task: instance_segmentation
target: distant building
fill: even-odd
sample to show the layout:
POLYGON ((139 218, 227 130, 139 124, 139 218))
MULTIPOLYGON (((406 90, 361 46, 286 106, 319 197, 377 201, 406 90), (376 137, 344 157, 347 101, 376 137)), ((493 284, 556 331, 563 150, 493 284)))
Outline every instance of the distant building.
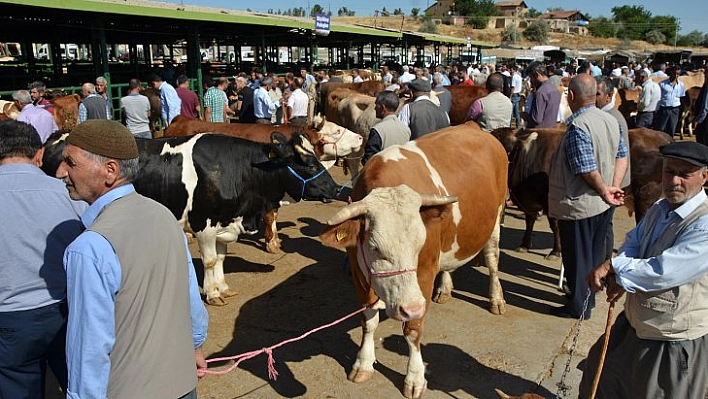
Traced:
POLYGON ((546 21, 549 25, 550 31, 555 32, 568 33, 580 35, 587 35, 589 32, 587 26, 589 19, 578 10, 574 10, 564 11, 558 11, 548 12, 539 16, 538 19, 546 21))
POLYGON ((524 18, 528 12, 528 7, 524 1, 501 1, 496 3, 496 6, 499 11, 501 16, 510 17, 520 18, 524 18))

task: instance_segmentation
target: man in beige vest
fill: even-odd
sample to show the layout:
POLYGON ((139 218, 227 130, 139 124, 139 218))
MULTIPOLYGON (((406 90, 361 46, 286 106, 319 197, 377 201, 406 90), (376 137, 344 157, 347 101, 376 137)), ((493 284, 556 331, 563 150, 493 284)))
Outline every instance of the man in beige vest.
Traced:
MULTIPOLYGON (((703 188, 708 178, 708 147, 694 142, 675 142, 660 148, 664 160, 662 181, 664 198, 654 204, 639 224, 627 234, 626 240, 613 260, 602 263, 586 277, 592 289, 601 290, 606 282, 608 302, 615 302, 627 291, 623 313, 618 316, 610 333, 608 349, 599 386, 598 398, 675 398, 702 399, 708 382, 708 251, 708 199, 703 188)), ((580 388, 580 397, 588 397, 604 339, 603 335, 591 349, 580 388)))
POLYGON ((549 217, 557 218, 561 237, 562 255, 571 296, 565 305, 551 309, 551 314, 560 317, 589 318, 595 304, 594 295, 590 295, 586 309, 584 303, 589 291, 585 276, 597 265, 605 260, 605 238, 612 212, 611 207, 623 205, 623 191, 612 183, 621 180, 627 169, 627 147, 620 133, 616 119, 595 107, 596 81, 591 75, 583 74, 574 78, 569 85, 568 103, 574 114, 565 122, 568 127, 553 155, 549 180, 549 217))
POLYGON ((207 367, 200 348, 206 337, 208 317, 200 297, 195 273, 185 237, 171 212, 159 203, 137 194, 131 183, 139 171, 137 145, 130 131, 120 123, 106 120, 89 120, 74 129, 69 136, 57 174, 64 182, 71 198, 87 202, 90 206, 82 216, 82 222, 88 229, 67 247, 63 260, 67 275, 67 294, 69 309, 66 350, 69 379, 67 396, 74 398, 196 398, 197 369, 207 367))
POLYGON ((504 127, 510 127, 513 106, 511 100, 503 94, 504 78, 501 73, 495 73, 490 75, 486 82, 486 87, 489 94, 487 96, 477 99, 472 105, 468 113, 468 119, 476 121, 484 131, 489 131, 504 127))

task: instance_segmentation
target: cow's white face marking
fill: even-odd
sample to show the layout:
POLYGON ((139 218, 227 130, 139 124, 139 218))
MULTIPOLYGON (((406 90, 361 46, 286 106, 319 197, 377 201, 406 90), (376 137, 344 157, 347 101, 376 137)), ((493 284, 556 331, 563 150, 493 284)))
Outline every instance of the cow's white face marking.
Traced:
POLYGON ((363 143, 363 137, 360 135, 350 130, 340 126, 332 122, 326 121, 324 125, 319 131, 325 143, 323 147, 323 159, 329 159, 324 156, 334 157, 340 156, 346 156, 359 150, 363 143))
MULTIPOLYGON (((366 207, 365 235, 359 253, 358 262, 364 274, 369 276, 369 268, 377 273, 394 272, 404 270, 416 270, 418 262, 418 255, 425 241, 427 233, 419 212, 421 204, 421 199, 418 193, 406 186, 375 188, 362 200, 366 207)), ((386 277, 374 277, 371 283, 378 296, 386 303, 388 316, 401 320, 400 309, 419 306, 424 310, 425 300, 418 284, 416 272, 410 272, 386 277)))
POLYGON ((193 138, 183 143, 173 147, 165 143, 160 155, 171 154, 179 154, 183 156, 182 165, 182 174, 181 178, 187 192, 187 202, 183 213, 178 221, 184 230, 191 230, 188 220, 188 213, 192 210, 194 195, 194 191, 196 187, 198 179, 192 156, 193 149, 196 143, 204 134, 199 133, 193 138))
MULTIPOLYGON (((420 148, 414 140, 401 146, 397 146, 389 147, 377 155, 383 157, 385 162, 389 161, 395 162, 407 159, 402 150, 410 151, 421 157, 424 163, 432 182, 438 190, 437 194, 444 195, 455 195, 455 193, 450 193, 445 186, 441 175, 430 162, 426 154, 420 148)), ((450 265, 454 267, 461 265, 460 261, 456 259, 455 255, 458 251, 460 247, 455 237, 455 241, 449 251, 440 253, 440 266, 450 265)), ((457 227, 462 219, 459 203, 450 204, 453 218, 453 222, 457 227)), ((474 182, 470 182, 471 187, 474 182)))

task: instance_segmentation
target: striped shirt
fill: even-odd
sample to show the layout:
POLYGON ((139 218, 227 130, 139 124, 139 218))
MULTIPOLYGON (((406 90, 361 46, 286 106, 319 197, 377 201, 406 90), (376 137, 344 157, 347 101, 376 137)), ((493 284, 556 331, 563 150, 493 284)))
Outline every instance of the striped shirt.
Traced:
POLYGON ((224 108, 228 102, 225 92, 221 90, 216 87, 212 87, 207 90, 204 96, 204 107, 210 109, 210 118, 209 122, 214 122, 221 123, 225 122, 224 108))
MULTIPOLYGON (((592 104, 580 108, 567 119, 566 124, 568 126, 566 142, 566 149, 569 166, 571 171, 576 175, 592 172, 598 170, 597 163, 595 158, 592 140, 589 134, 573 124, 573 121, 583 113, 596 105, 592 104)), ((616 158, 627 158, 628 150, 622 134, 620 135, 619 146, 616 158)))

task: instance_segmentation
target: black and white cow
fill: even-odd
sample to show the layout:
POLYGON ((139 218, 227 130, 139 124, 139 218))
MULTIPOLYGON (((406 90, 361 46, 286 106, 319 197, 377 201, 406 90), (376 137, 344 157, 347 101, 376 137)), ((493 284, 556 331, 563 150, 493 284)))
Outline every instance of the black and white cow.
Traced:
MULTIPOLYGON (((199 134, 194 136, 148 140, 136 139, 140 156, 140 171, 133 183, 138 192, 163 204, 173 213, 184 230, 193 233, 198 242, 204 267, 204 289, 209 305, 224 305, 224 298, 235 294, 225 282, 223 268, 227 244, 236 241, 239 235, 256 233, 259 221, 268 213, 277 210, 286 194, 298 201, 302 199, 328 200, 336 196, 338 187, 313 153, 302 146, 303 138, 296 134, 289 142, 280 133, 273 133, 270 145, 217 134, 199 134)), ((45 173, 54 174, 51 158, 56 157, 57 149, 45 150, 45 173)), ((60 142, 51 139, 46 142, 52 147, 60 142)))

